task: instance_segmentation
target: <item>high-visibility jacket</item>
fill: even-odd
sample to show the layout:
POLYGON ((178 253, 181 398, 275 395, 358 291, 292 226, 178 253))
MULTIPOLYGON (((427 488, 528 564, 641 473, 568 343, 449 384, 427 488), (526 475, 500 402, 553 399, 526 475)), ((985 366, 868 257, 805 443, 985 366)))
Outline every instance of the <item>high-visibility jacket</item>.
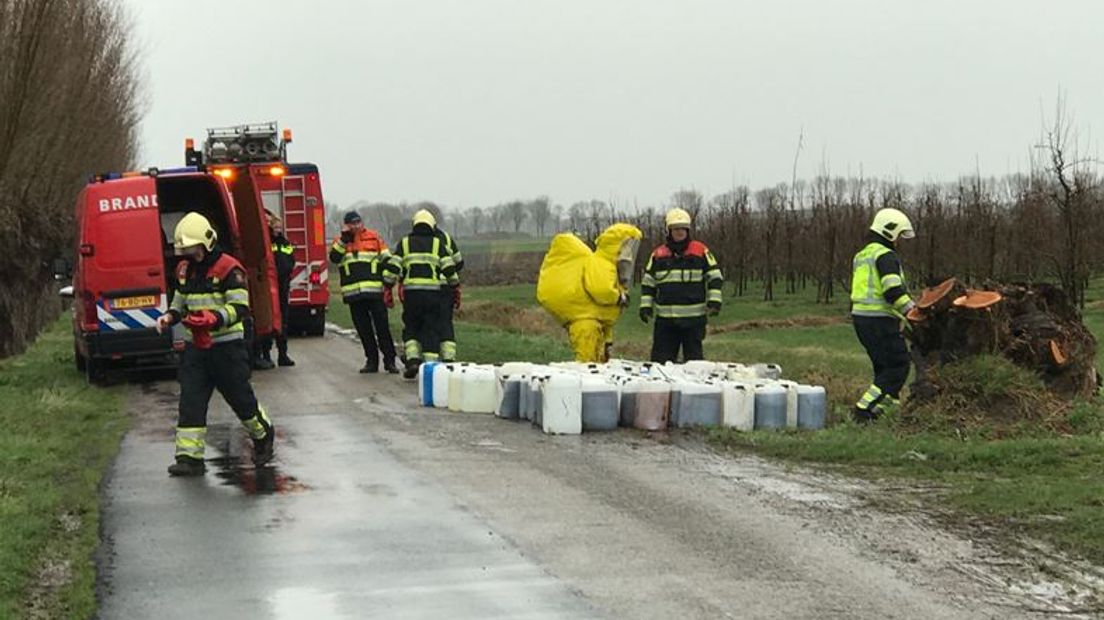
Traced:
POLYGON ((460 282, 453 260, 441 239, 428 226, 420 225, 415 227, 413 232, 401 240, 391 258, 392 269, 385 275, 385 280, 389 282, 400 280, 406 290, 440 290, 442 285, 454 286, 460 282))
POLYGON ((294 251, 296 247, 282 234, 273 234, 271 248, 276 269, 277 277, 281 287, 287 287, 290 282, 295 265, 294 251))
POLYGON ((653 308, 657 317, 674 319, 704 317, 708 306, 720 307, 722 300, 723 275, 716 259, 705 244, 692 239, 681 254, 676 254, 666 243, 654 249, 646 265, 642 279, 641 308, 653 308))
POLYGON ((464 265, 464 260, 459 247, 454 238, 446 232, 438 228, 439 229, 435 229, 435 234, 443 243, 451 258, 457 274, 462 272, 464 265))
POLYGON ((344 301, 349 302, 363 297, 382 296, 386 272, 392 268, 390 260, 392 256, 386 244, 374 230, 362 229, 354 239, 347 243, 342 241, 339 235, 333 242, 329 254, 330 261, 338 265, 340 285, 344 301))
POLYGON ((852 316, 878 316, 901 317, 912 307, 913 302, 907 292, 904 276, 899 257, 890 242, 873 232, 869 241, 854 257, 851 291, 852 316))
MULTIPOLYGON (((217 343, 244 339, 244 328, 243 319, 249 314, 249 298, 245 270, 237 260, 228 254, 216 251, 199 263, 184 260, 179 262, 176 270, 177 288, 172 300, 169 311, 174 314, 173 323, 177 322, 191 313, 209 309, 220 317, 220 325, 210 331, 212 342, 217 343)), ((190 330, 185 330, 185 340, 192 341, 192 335, 190 330)))

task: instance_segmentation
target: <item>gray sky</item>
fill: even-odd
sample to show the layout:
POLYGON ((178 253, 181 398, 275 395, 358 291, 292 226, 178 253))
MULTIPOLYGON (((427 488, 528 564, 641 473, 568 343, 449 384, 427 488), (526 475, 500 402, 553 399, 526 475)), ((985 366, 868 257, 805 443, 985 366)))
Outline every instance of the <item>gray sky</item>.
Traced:
POLYGON ((897 177, 907 181, 950 180, 979 166, 984 175, 1026 169, 1029 147, 1039 136, 1042 112, 1051 115, 1060 88, 1085 140, 1104 127, 1104 3, 1097 0, 915 0, 714 0, 316 0, 312 2, 232 0, 123 0, 132 10, 146 65, 149 108, 142 130, 143 164, 166 166, 182 163, 183 137, 201 139, 207 126, 276 120, 296 133, 291 159, 319 163, 327 200, 346 205, 361 198, 375 201, 430 200, 466 207, 546 194, 561 205, 592 198, 660 204, 682 186, 715 195, 735 182, 756 187, 789 180, 799 130, 806 138, 797 173, 811 178, 826 160, 832 172, 897 177))

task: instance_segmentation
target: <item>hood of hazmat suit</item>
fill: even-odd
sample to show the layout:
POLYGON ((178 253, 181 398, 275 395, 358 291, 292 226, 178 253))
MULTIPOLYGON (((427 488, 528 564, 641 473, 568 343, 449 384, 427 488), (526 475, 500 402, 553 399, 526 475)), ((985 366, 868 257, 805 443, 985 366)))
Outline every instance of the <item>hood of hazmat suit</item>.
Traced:
POLYGON ((563 233, 554 237, 541 266, 537 286, 537 301, 563 326, 584 319, 592 319, 611 326, 621 314, 620 302, 630 289, 635 258, 642 234, 634 225, 616 222, 601 233, 596 240, 596 250, 592 251, 582 240, 570 233, 563 233))

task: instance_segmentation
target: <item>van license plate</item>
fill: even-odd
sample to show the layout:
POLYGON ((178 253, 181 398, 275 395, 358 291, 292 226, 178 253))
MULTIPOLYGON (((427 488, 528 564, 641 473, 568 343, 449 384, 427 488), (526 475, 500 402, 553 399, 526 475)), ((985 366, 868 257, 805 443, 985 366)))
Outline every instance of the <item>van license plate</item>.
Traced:
POLYGON ((117 310, 139 308, 153 306, 157 305, 157 298, 154 296, 137 296, 135 297, 129 297, 113 299, 111 303, 112 308, 117 310))

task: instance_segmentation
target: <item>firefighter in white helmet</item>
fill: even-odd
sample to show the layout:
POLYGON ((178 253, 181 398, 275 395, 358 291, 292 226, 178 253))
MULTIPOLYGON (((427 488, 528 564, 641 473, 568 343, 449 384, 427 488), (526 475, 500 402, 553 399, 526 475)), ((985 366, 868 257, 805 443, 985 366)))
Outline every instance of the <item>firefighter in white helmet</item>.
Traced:
POLYGON ((915 235, 910 219, 898 209, 884 208, 876 213, 868 233, 867 244, 854 256, 851 292, 852 316, 854 328, 872 363, 874 374, 874 380, 855 405, 852 414, 857 422, 864 423, 872 421, 897 404, 910 370, 910 357, 901 329, 902 321, 915 304, 907 292, 904 274, 896 248, 899 239, 912 239, 915 235))
POLYGON ((157 330, 162 331, 179 322, 188 328, 179 373, 180 392, 178 418, 175 437, 175 462, 167 469, 172 476, 198 476, 205 472, 204 460, 208 405, 213 391, 217 389, 237 416, 253 441, 255 465, 263 465, 273 458, 275 430, 263 407, 258 403, 250 383, 251 353, 245 341, 244 319, 249 315, 249 297, 245 270, 236 259, 216 248, 217 234, 207 219, 198 213, 192 212, 184 216, 175 228, 174 245, 176 253, 183 257, 176 269, 177 286, 169 310, 158 319, 157 330))
POLYGON ((707 316, 714 316, 721 311, 723 274, 714 255, 704 243, 691 239, 690 232, 692 222, 690 214, 682 208, 674 208, 667 213, 665 221, 668 232, 666 241, 652 252, 643 274, 640 307, 640 319, 646 323, 655 317, 651 358, 655 362, 677 361, 681 347, 684 361, 702 359, 707 316))

